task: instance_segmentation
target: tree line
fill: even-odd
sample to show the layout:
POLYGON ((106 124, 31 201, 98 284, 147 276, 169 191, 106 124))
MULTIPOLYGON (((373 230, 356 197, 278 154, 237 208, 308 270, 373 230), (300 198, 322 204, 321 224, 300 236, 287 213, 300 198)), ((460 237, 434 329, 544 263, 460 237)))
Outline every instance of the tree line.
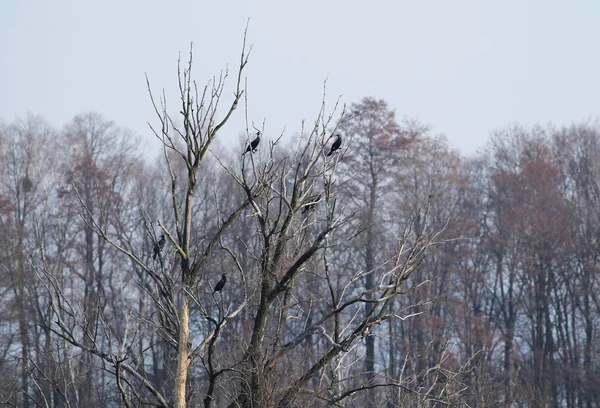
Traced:
POLYGON ((234 80, 234 96, 224 91, 228 73, 199 89, 192 76, 192 56, 179 72, 180 105, 172 108, 148 86, 156 117, 149 129, 161 142, 162 154, 153 160, 142 156, 136 136, 96 113, 80 114, 59 130, 35 115, 0 127, 0 405, 52 407, 109 406, 209 407, 394 406, 500 406, 597 407, 600 400, 599 292, 600 238, 600 128, 595 121, 563 127, 510 125, 494 133, 478 154, 463 156, 419 121, 399 121, 385 101, 369 97, 347 106, 324 104, 313 122, 305 122, 290 141, 265 133, 263 127, 248 126, 235 150, 219 145, 229 119, 246 100, 243 73, 249 57, 244 50, 234 80))

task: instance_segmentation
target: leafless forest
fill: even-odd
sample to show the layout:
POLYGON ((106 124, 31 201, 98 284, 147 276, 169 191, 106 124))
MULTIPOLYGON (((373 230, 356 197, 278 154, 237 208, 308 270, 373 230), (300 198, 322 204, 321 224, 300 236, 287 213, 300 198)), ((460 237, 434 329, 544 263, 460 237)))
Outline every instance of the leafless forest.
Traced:
POLYGON ((149 98, 157 115, 149 119, 149 131, 162 142, 162 154, 156 158, 141 157, 139 139, 95 112, 78 115, 58 130, 36 115, 0 125, 0 405, 23 407, 429 407, 600 407, 600 268, 600 124, 591 121, 566 127, 509 125, 491 135, 484 150, 464 158, 435 132, 417 121, 399 120, 385 101, 367 97, 348 106, 323 104, 319 115, 300 124, 285 138, 264 132, 264 118, 247 118, 247 130, 233 129, 226 122, 250 104, 244 73, 249 53, 244 49, 237 68, 205 84, 194 81, 191 62, 180 61, 178 104, 166 105, 161 85, 148 82, 149 98), (221 137, 240 133, 237 145, 225 147, 221 137), (343 140, 339 149, 329 154, 337 134, 343 140), (259 135, 255 149, 245 147, 259 135))

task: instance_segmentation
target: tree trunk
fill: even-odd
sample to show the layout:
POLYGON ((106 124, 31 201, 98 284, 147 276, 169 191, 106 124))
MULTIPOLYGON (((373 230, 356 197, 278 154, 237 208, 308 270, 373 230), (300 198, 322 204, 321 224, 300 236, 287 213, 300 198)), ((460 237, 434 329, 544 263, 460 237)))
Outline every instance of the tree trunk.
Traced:
POLYGON ((189 338, 189 295, 183 290, 182 297, 182 302, 180 310, 179 335, 178 355, 177 364, 177 368, 175 380, 175 408, 184 408, 187 406, 186 397, 186 386, 188 374, 189 356, 188 358, 189 352, 188 344, 189 338))
MULTIPOLYGON (((377 184, 375 176, 373 174, 373 183, 370 190, 370 199, 367 218, 367 231, 366 254, 365 262, 366 282, 366 291, 375 287, 375 283, 373 271, 375 262, 374 247, 374 232, 373 234, 374 215, 376 200, 376 192, 377 184)), ((370 384, 374 382, 375 362, 375 337, 371 335, 366 337, 366 357, 365 362, 367 374, 367 379, 370 384)), ((371 303, 365 303, 365 314, 369 315, 374 307, 371 303)), ((372 299, 372 295, 368 295, 368 299, 372 299)))
POLYGON ((29 366, 28 362, 29 358, 29 348, 30 350, 29 339, 28 322, 24 308, 24 303, 22 299, 23 294, 18 290, 15 289, 15 296, 18 307, 19 330, 21 346, 21 387, 23 394, 23 408, 27 408, 30 406, 29 401, 29 384, 28 380, 29 376, 29 366))

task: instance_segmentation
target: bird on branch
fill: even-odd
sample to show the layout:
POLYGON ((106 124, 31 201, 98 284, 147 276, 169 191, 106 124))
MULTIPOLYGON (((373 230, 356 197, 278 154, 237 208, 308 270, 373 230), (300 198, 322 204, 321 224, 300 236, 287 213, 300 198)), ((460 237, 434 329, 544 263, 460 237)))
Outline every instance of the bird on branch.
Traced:
POLYGON ((342 141, 342 138, 340 134, 336 134, 336 139, 332 145, 330 149, 330 151, 327 155, 327 157, 331 156, 334 152, 340 149, 342 141))
POLYGON ((214 289, 213 294, 217 293, 215 292, 220 292, 224 287, 226 283, 227 279, 227 277, 225 273, 223 273, 222 276, 221 280, 217 283, 214 289))
POLYGON ((242 155, 243 155, 246 153, 251 151, 253 153, 255 152, 260 141, 260 136, 261 132, 259 131, 257 131, 257 133, 256 137, 247 147, 245 151, 242 155))
POLYGON ((153 253, 154 251, 153 259, 155 260, 160 253, 164 247, 166 240, 165 242, 165 238, 164 234, 161 234, 159 241, 154 244, 153 253))
POLYGON ((302 214, 305 214, 314 210, 315 205, 321 200, 321 194, 318 194, 311 196, 307 201, 302 204, 303 209, 302 210, 302 214))

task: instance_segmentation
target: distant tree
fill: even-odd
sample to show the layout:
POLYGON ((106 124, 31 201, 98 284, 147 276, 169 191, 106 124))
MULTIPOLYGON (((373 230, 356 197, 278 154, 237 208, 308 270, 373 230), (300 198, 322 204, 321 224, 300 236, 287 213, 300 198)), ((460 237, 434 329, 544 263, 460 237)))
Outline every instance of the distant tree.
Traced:
MULTIPOLYGON (((405 340, 395 353, 406 360, 409 367, 408 373, 414 376, 421 386, 433 387, 437 392, 447 385, 436 384, 440 375, 447 377, 450 384, 454 367, 446 362, 444 369, 448 371, 443 374, 429 370, 440 362, 448 352, 448 339, 452 330, 452 325, 448 324, 452 317, 455 288, 455 277, 451 266, 460 261, 462 254, 457 253, 470 232, 460 224, 461 218, 460 203, 461 195, 458 189, 462 181, 459 172, 461 163, 458 155, 448 147, 446 140, 442 137, 422 134, 404 149, 401 161, 403 165, 396 178, 399 187, 396 194, 398 201, 393 215, 401 220, 414 220, 412 235, 414 240, 425 231, 443 231, 439 238, 443 243, 435 247, 423 261, 408 283, 416 288, 405 297, 398 299, 400 309, 417 305, 410 310, 420 316, 408 321, 398 330, 405 340), (426 205, 429 211, 423 211, 426 205)), ((478 350, 477 349, 463 361, 468 361, 478 350)))
MULTIPOLYGON (((2 330, 3 335, 0 339, 0 347, 4 352, 0 359, 1 370, 7 375, 19 372, 20 392, 9 393, 10 397, 0 391, 7 403, 28 407, 33 405, 36 388, 29 375, 37 363, 30 359, 40 347, 40 339, 30 323, 36 320, 36 311, 32 304, 31 299, 38 291, 33 271, 28 260, 27 252, 34 242, 36 217, 42 208, 54 167, 52 156, 52 142, 53 132, 49 125, 39 117, 29 116, 24 120, 16 122, 8 126, 0 127, 0 200, 0 285, 4 307, 1 324, 4 328, 16 326, 15 330, 2 330)), ((9 381, 2 381, 3 385, 9 381)))
MULTIPOLYGON (((385 101, 372 98, 364 98, 358 103, 352 104, 349 109, 350 114, 340 127, 346 144, 345 153, 341 162, 342 168, 352 175, 342 186, 347 207, 359 212, 360 222, 366 233, 361 237, 361 248, 359 252, 363 258, 365 273, 365 288, 368 292, 377 286, 375 270, 377 263, 383 261, 381 241, 386 233, 385 218, 391 195, 395 188, 393 176, 401 165, 400 160, 400 152, 415 137, 402 130, 395 119, 395 113, 389 109, 385 101)), ((365 371, 373 383, 375 375, 375 336, 366 336, 365 371)), ((365 316, 371 315, 374 304, 367 301, 365 305, 365 316)))
POLYGON ((560 167, 562 176, 561 185, 564 190, 568 218, 574 241, 570 253, 572 255, 571 262, 565 262, 564 268, 559 274, 557 281, 563 289, 560 294, 556 328, 558 333, 559 365, 564 368, 558 380, 564 380, 566 405, 575 407, 579 405, 592 406, 600 397, 600 382, 596 374, 600 369, 597 357, 599 349, 595 346, 599 333, 595 328, 600 309, 600 305, 595 296, 599 289, 598 275, 600 255, 599 251, 600 227, 600 166, 600 129, 597 121, 555 129, 552 133, 552 148, 556 162, 560 167))

